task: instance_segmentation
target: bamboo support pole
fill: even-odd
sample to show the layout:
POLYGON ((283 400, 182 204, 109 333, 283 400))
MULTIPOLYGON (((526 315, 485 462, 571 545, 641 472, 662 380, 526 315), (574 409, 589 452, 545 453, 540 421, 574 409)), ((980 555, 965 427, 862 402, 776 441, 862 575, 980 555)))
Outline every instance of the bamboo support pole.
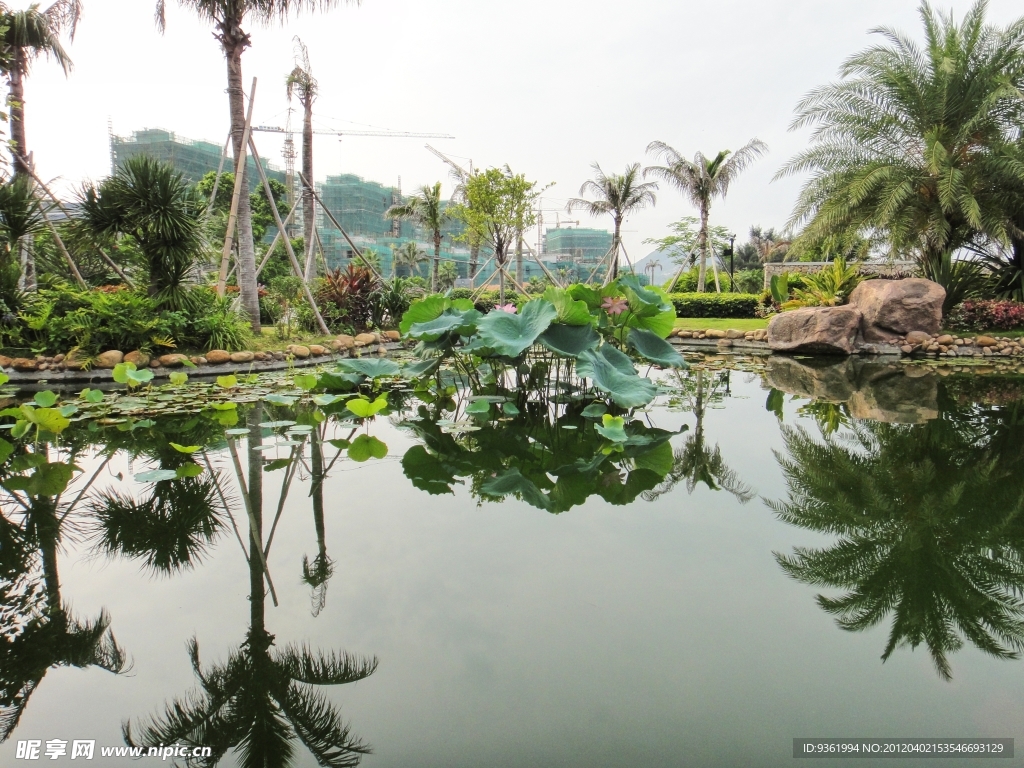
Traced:
POLYGON ((211 216, 215 203, 220 181, 230 144, 232 132, 229 130, 221 155, 211 194, 210 200, 207 207, 205 215, 207 219, 211 216))
POLYGON ((241 487, 243 500, 250 524, 250 530, 251 548, 257 552, 262 565, 275 608, 279 605, 277 597, 261 542, 256 540, 257 531, 259 527, 256 520, 251 501, 234 440, 229 437, 227 442, 232 458, 236 474, 241 487))
POLYGON ((80 287, 84 290, 88 290, 88 285, 84 280, 53 223, 47 218, 47 224, 58 248, 73 274, 80 287))
POLYGON ((254 101, 257 80, 254 76, 243 133, 242 143, 236 161, 236 165, 233 194, 228 219, 217 287, 217 293, 219 297, 223 298, 226 292, 226 283, 228 268, 232 247, 246 159, 246 148, 249 142, 254 101))
MULTIPOLYGON (((331 333, 323 318, 311 293, 308 285, 303 278, 303 271, 297 260, 290 239, 283 235, 282 239, 296 276, 301 280, 303 293, 312 310, 323 333, 329 336, 331 333)), ((249 139, 249 147, 252 152, 256 167, 262 182, 274 220, 279 232, 284 233, 286 230, 276 206, 268 179, 260 161, 259 155, 254 141, 250 134, 249 139)))
POLYGON ((354 253, 366 264, 373 273, 377 279, 384 283, 388 282, 373 265, 363 260, 361 252, 341 225, 324 203, 314 188, 300 171, 299 176, 302 182, 311 192, 315 200, 333 224, 342 234, 345 239, 352 248, 354 253))
MULTIPOLYGON (((281 237, 281 232, 279 229, 264 255, 256 271, 256 275, 258 278, 262 271, 271 257, 281 237)), ((288 215, 283 222, 286 228, 289 225, 296 211, 298 203, 295 203, 288 215)), ((229 280, 237 268, 237 264, 233 264, 228 275, 229 280)))

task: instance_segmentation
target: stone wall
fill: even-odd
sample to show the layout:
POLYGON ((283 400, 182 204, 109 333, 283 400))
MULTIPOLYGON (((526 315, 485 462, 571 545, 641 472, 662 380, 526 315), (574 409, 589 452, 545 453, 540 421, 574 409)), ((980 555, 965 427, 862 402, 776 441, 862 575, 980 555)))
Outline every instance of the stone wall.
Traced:
MULTIPOLYGON (((916 263, 911 261, 864 262, 860 264, 860 274, 867 276, 880 277, 890 277, 894 276, 905 277, 911 274, 917 274, 918 270, 916 263)), ((820 271, 824 267, 830 266, 833 262, 771 262, 764 264, 764 289, 769 288, 772 277, 783 272, 798 273, 812 273, 820 271)))

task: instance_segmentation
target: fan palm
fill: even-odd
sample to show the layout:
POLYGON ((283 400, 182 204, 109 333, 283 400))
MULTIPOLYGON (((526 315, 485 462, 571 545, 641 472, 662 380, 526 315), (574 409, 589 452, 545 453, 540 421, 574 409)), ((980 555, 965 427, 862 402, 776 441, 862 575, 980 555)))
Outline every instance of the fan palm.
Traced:
MULTIPOLYGON (((302 154, 302 174, 308 180, 313 180, 313 144, 312 107, 318 93, 318 82, 313 75, 307 47, 295 36, 296 52, 296 64, 285 80, 289 104, 295 95, 303 109, 302 154)), ((304 242, 306 246, 306 254, 304 270, 304 279, 308 282, 312 279, 314 259, 314 230, 315 218, 313 191, 308 185, 302 184, 302 206, 304 242)))
POLYGON ((708 222, 712 202, 717 198, 725 198, 730 187, 741 172, 768 150, 767 144, 755 138, 734 153, 724 149, 710 160, 698 151, 691 162, 672 147, 661 141, 655 141, 648 145, 648 151, 663 161, 664 165, 650 166, 644 169, 644 176, 652 175, 663 180, 676 187, 698 210, 700 218, 697 247, 700 255, 697 290, 702 293, 705 287, 707 263, 709 251, 708 222))
POLYGON ((406 202, 391 206, 384 214, 386 218, 409 220, 428 231, 432 236, 434 251, 431 273, 431 292, 438 291, 438 275, 443 226, 452 218, 441 196, 441 182, 437 182, 432 186, 424 185, 406 202))
MULTIPOLYGON (((263 25, 286 20, 291 12, 327 10, 339 5, 345 0, 178 0, 179 5, 193 11, 203 21, 213 24, 215 28, 214 36, 220 44, 226 58, 230 121, 235 162, 247 151, 244 145, 245 111, 242 72, 242 54, 251 42, 250 35, 242 28, 247 19, 263 25)), ((237 217, 238 245, 238 281, 242 306, 250 321, 253 330, 258 333, 260 329, 260 315, 251 209, 248 196, 243 194, 239 197, 237 217)), ((162 32, 165 27, 165 12, 166 0, 156 0, 156 16, 158 29, 162 32)), ((248 189, 243 162, 242 169, 242 189, 248 189)))
POLYGON ((399 268, 406 270, 406 276, 412 276, 419 264, 429 259, 428 255, 413 241, 408 241, 393 250, 393 265, 396 276, 399 268))
POLYGON ((60 42, 61 34, 67 30, 69 39, 73 40, 82 7, 80 0, 58 0, 42 12, 37 2, 22 10, 14 10, 0 3, 0 25, 6 28, 3 37, 3 45, 9 57, 6 73, 9 81, 9 94, 11 138, 14 149, 13 166, 16 176, 28 175, 25 117, 24 79, 29 73, 32 62, 40 56, 54 59, 67 75, 72 67, 72 61, 60 42))
POLYGON ((438 289, 446 291, 454 287, 459 275, 458 268, 455 262, 450 260, 442 262, 438 269, 438 289))
POLYGON ((919 7, 925 36, 923 47, 900 31, 884 28, 873 30, 885 40, 850 57, 840 68, 841 80, 811 91, 799 104, 791 129, 813 127, 812 146, 791 159, 775 177, 808 174, 792 216, 791 224, 807 223, 800 240, 818 242, 831 235, 882 233, 892 249, 916 255, 927 268, 965 247, 980 247, 987 239, 1006 244, 1013 230, 1006 208, 1009 187, 1024 188, 1024 167, 1007 154, 1007 144, 1017 136, 1024 111, 1020 95, 1024 82, 1024 18, 1002 29, 985 23, 986 2, 977 0, 959 26, 951 16, 935 12, 926 2, 919 7))
POLYGON ((173 309, 180 309, 185 301, 185 283, 194 269, 201 250, 203 217, 206 206, 198 190, 170 165, 144 155, 139 155, 128 160, 97 187, 86 185, 80 194, 81 224, 92 234, 99 237, 126 235, 134 240, 146 257, 149 274, 149 293, 163 305, 173 309))
POLYGON ((640 182, 640 163, 635 163, 627 166, 623 174, 605 174, 597 162, 591 164, 595 174, 594 178, 584 182, 580 189, 580 194, 592 194, 596 199, 573 198, 568 201, 566 209, 570 212, 577 209, 585 210, 591 216, 611 215, 614 227, 612 249, 614 255, 612 259, 610 279, 615 280, 618 275, 619 249, 621 248, 621 226, 626 217, 634 212, 655 204, 657 184, 652 182, 640 182))
POLYGON ((1007 430, 1005 413, 994 408, 988 425, 948 417, 914 426, 855 421, 844 434, 827 434, 818 442, 803 429, 783 428, 786 452, 776 454, 788 486, 788 500, 767 503, 785 523, 840 537, 836 544, 822 548, 796 547, 792 555, 775 554, 785 573, 805 584, 849 591, 839 597, 818 596, 817 602, 846 631, 861 631, 881 623, 891 612, 892 622, 882 657, 886 661, 899 646, 926 646, 941 677, 952 677, 948 655, 962 647, 966 638, 984 652, 1000 658, 1016 658, 1024 646, 1024 524, 1024 488, 1020 479, 1024 454, 1020 449, 1020 427, 1010 428, 1007 441, 994 433, 1007 430))

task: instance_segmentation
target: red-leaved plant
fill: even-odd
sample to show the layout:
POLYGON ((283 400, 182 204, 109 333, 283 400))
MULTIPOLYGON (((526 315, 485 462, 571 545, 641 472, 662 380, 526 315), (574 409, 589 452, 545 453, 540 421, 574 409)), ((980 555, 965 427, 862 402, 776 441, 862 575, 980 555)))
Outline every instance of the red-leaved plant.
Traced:
POLYGON ((947 317, 946 325, 953 329, 967 331, 1002 330, 1010 330, 1024 327, 1024 303, 1007 300, 966 300, 954 308, 947 317))

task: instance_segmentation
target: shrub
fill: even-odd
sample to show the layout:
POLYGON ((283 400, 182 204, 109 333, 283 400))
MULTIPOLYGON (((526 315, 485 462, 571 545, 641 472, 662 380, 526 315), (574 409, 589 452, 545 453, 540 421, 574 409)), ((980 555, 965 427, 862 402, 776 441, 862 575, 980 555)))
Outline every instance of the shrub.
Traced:
MULTIPOLYGON (((845 303, 850 294, 863 279, 859 272, 859 263, 848 264, 843 256, 837 256, 831 264, 814 273, 803 275, 805 287, 794 289, 792 299, 781 304, 783 309, 791 309, 803 307, 837 306, 845 303)), ((773 287, 773 294, 777 291, 773 287)))
POLYGON ((946 325, 952 329, 967 331, 981 331, 990 329, 1009 330, 1024 327, 1024 303, 1007 300, 967 300, 955 307, 946 318, 946 325))
POLYGON ((756 318, 760 299, 757 294, 711 293, 672 293, 669 297, 676 310, 677 317, 704 318, 756 318))
MULTIPOLYGON (((499 303, 499 291, 484 291, 478 295, 474 304, 475 308, 482 313, 486 314, 494 309, 499 303)), ((528 296, 525 297, 512 290, 505 290, 505 300, 507 304, 513 304, 518 306, 525 300, 531 298, 528 296)), ((471 299, 475 291, 468 289, 460 288, 453 290, 450 294, 451 299, 471 299)))
MULTIPOLYGON (((675 285, 674 292, 679 293, 691 293, 696 292, 699 272, 698 267, 695 266, 681 275, 675 285)), ((716 293, 716 287, 713 273, 709 264, 705 281, 705 292, 716 293)), ((723 292, 731 291, 731 283, 728 273, 719 271, 719 281, 723 292)), ((669 290, 671 277, 664 287, 669 290)))

